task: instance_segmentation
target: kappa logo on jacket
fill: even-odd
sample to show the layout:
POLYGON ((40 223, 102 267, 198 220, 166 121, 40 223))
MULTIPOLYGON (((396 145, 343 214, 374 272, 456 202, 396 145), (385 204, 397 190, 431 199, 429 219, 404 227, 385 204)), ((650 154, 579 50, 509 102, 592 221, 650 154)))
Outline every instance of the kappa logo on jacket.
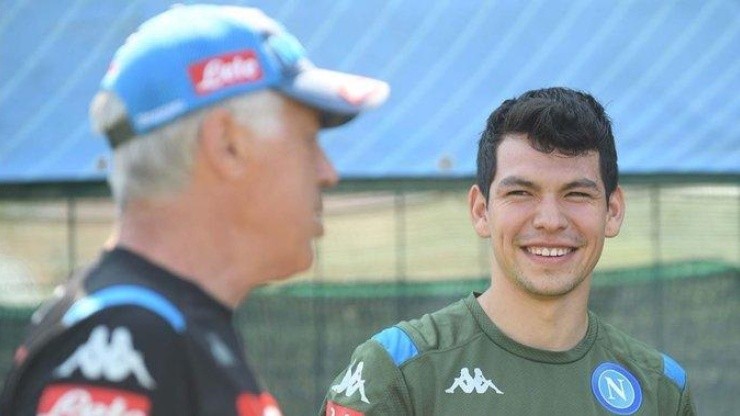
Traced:
POLYGON ((119 327, 113 330, 109 338, 109 329, 101 324, 93 329, 87 342, 79 347, 69 358, 56 369, 55 374, 60 377, 68 377, 73 374, 75 370, 79 369, 83 376, 91 380, 103 379, 114 382, 121 382, 132 374, 141 385, 149 389, 155 388, 156 384, 146 367, 142 354, 134 349, 131 334, 127 328, 119 327))
POLYGON ((467 367, 460 369, 460 376, 454 379, 452 385, 444 391, 449 394, 455 393, 456 389, 458 388, 468 395, 474 391, 479 394, 483 394, 489 390, 493 390, 497 394, 505 394, 500 390, 499 390, 491 380, 484 377, 481 370, 478 368, 474 368, 474 376, 470 375, 469 369, 467 367))
POLYGON ((359 390, 362 403, 370 403, 365 394, 364 388, 365 380, 362 379, 362 371, 364 366, 364 362, 360 361, 354 371, 352 371, 353 363, 348 367, 342 381, 338 384, 331 387, 331 390, 337 393, 342 393, 345 392, 346 397, 351 397, 359 390))

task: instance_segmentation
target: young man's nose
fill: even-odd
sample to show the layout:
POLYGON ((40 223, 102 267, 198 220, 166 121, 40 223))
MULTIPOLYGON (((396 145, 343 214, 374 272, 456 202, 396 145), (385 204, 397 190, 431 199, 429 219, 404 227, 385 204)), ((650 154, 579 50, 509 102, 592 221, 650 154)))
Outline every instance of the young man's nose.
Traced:
POLYGON ((554 197, 544 197, 537 205, 534 215, 533 224, 535 228, 550 231, 554 231, 566 228, 568 224, 568 220, 564 213, 560 204, 554 197))

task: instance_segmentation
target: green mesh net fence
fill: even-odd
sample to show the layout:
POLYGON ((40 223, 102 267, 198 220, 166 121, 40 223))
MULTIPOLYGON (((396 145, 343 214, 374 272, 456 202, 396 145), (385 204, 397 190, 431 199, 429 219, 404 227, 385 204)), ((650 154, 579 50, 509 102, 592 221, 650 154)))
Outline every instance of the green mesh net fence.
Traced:
MULTIPOLYGON (((298 283, 264 288, 255 292, 237 312, 235 323, 246 339, 246 352, 252 364, 261 375, 265 384, 280 402, 286 415, 293 416, 315 414, 334 376, 345 367, 354 348, 380 330, 401 320, 413 318, 438 309, 475 291, 483 291, 487 286, 487 279, 461 280, 417 283, 298 283)), ((667 353, 679 361, 688 373, 700 414, 713 415, 733 414, 740 406, 740 371, 740 331, 736 330, 740 311, 740 269, 727 263, 708 261, 693 261, 667 264, 659 267, 639 268, 596 273, 590 308, 607 321, 667 353)), ((13 350, 21 338, 33 308, 0 306, 0 377, 9 369, 13 350)))

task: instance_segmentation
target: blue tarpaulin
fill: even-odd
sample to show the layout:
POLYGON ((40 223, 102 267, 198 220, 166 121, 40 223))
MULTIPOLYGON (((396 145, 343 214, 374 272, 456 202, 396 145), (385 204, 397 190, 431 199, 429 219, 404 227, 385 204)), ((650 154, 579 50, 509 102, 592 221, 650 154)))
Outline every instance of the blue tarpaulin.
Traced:
MULTIPOLYGON (((647 2, 643 1, 537 0, 530 1, 452 0, 314 0, 235 2, 261 7, 301 39, 316 65, 382 78, 392 84, 392 97, 385 106, 341 128, 324 132, 321 140, 344 178, 405 178, 466 177, 474 174, 477 139, 490 112, 503 100, 533 88, 561 85, 591 92, 605 105, 614 123, 623 174, 740 174, 740 2, 729 0, 647 2)), ((172 2, 147 0, 0 0, 0 184, 66 181, 100 181, 105 175, 110 153, 103 138, 92 133, 87 116, 88 106, 115 50, 142 21, 166 9, 172 2)))

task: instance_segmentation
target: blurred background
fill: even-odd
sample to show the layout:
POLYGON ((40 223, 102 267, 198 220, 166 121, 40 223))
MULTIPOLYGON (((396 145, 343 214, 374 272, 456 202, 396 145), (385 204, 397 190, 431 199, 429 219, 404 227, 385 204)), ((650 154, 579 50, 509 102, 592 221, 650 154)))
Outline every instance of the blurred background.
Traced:
MULTIPOLYGON (((736 0, 647 2, 643 1, 342 0, 221 1, 215 3, 258 6, 283 24, 302 41, 315 64, 384 79, 393 87, 389 103, 344 127, 323 133, 321 139, 344 181, 325 197, 326 236, 316 244, 317 258, 314 268, 286 283, 265 287, 255 292, 237 312, 237 326, 245 334, 247 353, 288 416, 316 413, 332 378, 346 366, 353 348, 386 326, 429 312, 488 286, 489 245, 476 237, 468 221, 466 193, 473 181, 478 137, 490 112, 503 101, 530 89, 559 85, 589 91, 604 104, 613 121, 628 207, 621 236, 609 241, 596 272, 591 308, 610 322, 676 358, 688 372, 700 415, 732 414, 740 405, 740 184, 740 4, 736 0)), ((33 309, 74 270, 95 259, 111 228, 115 213, 105 181, 110 156, 105 141, 91 132, 86 110, 114 51, 141 22, 169 7, 173 2, 152 0, 0 0, 0 376, 2 380, 33 309)))

